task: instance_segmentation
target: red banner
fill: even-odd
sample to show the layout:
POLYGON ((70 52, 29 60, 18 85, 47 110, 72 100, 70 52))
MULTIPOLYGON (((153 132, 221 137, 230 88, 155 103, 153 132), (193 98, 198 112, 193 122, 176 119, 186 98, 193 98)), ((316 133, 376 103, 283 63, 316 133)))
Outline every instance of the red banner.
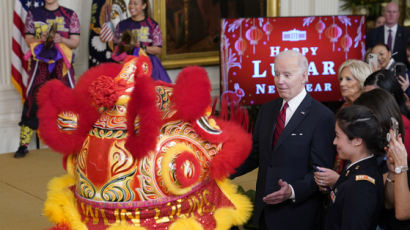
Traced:
POLYGON ((310 17, 287 17, 255 18, 223 19, 221 33, 221 96, 226 98, 229 103, 239 103, 243 105, 256 105, 264 103, 278 97, 277 91, 274 82, 274 65, 275 57, 278 53, 290 49, 297 50, 307 57, 309 64, 308 70, 309 81, 306 85, 306 90, 316 99, 322 101, 336 101, 341 99, 337 74, 338 67, 347 59, 362 59, 365 53, 365 16, 312 16, 310 17))

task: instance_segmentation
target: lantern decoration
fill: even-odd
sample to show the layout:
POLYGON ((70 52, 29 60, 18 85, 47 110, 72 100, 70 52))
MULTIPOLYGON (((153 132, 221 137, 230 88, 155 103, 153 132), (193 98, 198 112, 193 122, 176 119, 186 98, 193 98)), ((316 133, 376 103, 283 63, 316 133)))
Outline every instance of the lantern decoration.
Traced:
POLYGON ((266 33, 268 41, 269 41, 270 35, 273 29, 272 23, 271 25, 268 20, 263 26, 263 31, 266 33))
POLYGON ((240 56, 240 62, 242 62, 242 56, 247 48, 247 44, 246 40, 242 38, 242 24, 241 22, 240 31, 240 36, 236 42, 235 43, 235 49, 238 53, 240 56))
POLYGON ((256 28, 255 24, 253 20, 253 24, 250 29, 248 29, 246 33, 246 37, 250 42, 251 45, 253 45, 253 52, 255 55, 255 45, 257 45, 259 40, 262 38, 263 34, 263 33, 257 26, 256 28))
POLYGON ((342 37, 340 42, 341 46, 343 49, 345 53, 345 58, 347 61, 347 53, 348 53, 350 48, 352 45, 352 39, 349 35, 347 29, 347 22, 345 25, 345 30, 346 34, 342 37))
POLYGON ((347 32, 341 39, 340 43, 345 53, 345 59, 347 59, 347 54, 349 51, 349 49, 352 45, 352 39, 347 32))
POLYGON ((323 32, 326 26, 324 22, 320 19, 322 18, 319 18, 319 21, 316 23, 315 28, 319 35, 319 39, 321 39, 321 35, 323 32))
POLYGON ((331 26, 326 29, 325 34, 330 40, 333 44, 332 51, 334 51, 335 45, 335 44, 340 36, 341 36, 342 32, 341 28, 334 22, 334 15, 333 18, 333 22, 331 26))

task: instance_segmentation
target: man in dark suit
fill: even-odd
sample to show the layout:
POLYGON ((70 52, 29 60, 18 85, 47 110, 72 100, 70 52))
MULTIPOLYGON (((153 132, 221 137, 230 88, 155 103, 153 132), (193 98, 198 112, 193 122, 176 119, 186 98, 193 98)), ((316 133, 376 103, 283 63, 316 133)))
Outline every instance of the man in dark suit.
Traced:
POLYGON ((320 207, 321 203, 321 197, 313 177, 315 166, 332 167, 335 155, 335 149, 333 145, 335 120, 332 112, 326 107, 308 95, 305 89, 305 84, 308 80, 308 63, 306 57, 295 51, 289 50, 279 54, 276 58, 274 67, 275 73, 275 85, 281 98, 265 103, 260 109, 253 134, 253 149, 246 161, 238 168, 231 178, 242 175, 254 169, 259 167, 256 190, 254 217, 254 222, 259 224, 260 229, 290 230, 295 229, 309 230, 318 229, 320 207))
POLYGON ((398 20, 400 15, 399 10, 397 3, 393 2, 389 2, 384 9, 383 14, 386 19, 385 25, 381 26, 369 31, 366 37, 366 49, 372 48, 379 43, 383 43, 387 45, 392 52, 392 54, 397 53, 393 57, 396 62, 401 62, 408 65, 406 54, 406 46, 410 36, 410 31, 402 26, 398 25, 398 20))

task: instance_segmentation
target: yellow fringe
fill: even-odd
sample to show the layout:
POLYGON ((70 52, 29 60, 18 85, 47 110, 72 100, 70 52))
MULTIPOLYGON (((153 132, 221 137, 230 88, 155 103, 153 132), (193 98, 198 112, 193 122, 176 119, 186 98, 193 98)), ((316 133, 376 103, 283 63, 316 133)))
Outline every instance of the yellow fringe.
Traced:
POLYGON ((86 230, 87 228, 85 224, 81 222, 81 217, 76 207, 76 202, 73 194, 69 187, 73 185, 75 182, 73 177, 67 174, 60 177, 53 178, 48 185, 47 199, 45 202, 43 212, 45 216, 47 216, 50 221, 56 224, 65 224, 69 226, 72 230, 86 230))
POLYGON ((249 199, 245 196, 237 193, 237 186, 232 183, 227 179, 221 181, 216 181, 218 186, 223 192, 228 199, 233 203, 236 208, 220 208, 215 211, 214 217, 216 221, 216 230, 222 230, 229 229, 233 225, 241 225, 247 222, 251 216, 253 208, 253 206, 249 199))
MULTIPOLYGON (((44 205, 44 215, 48 217, 50 221, 56 224, 66 224, 73 230, 86 230, 87 228, 85 224, 81 222, 81 217, 76 207, 76 202, 73 194, 69 187, 75 184, 74 176, 67 174, 66 175, 54 178, 49 182, 48 187, 47 199, 44 205)), ((216 229, 221 230, 229 229, 233 225, 242 225, 250 218, 252 211, 252 204, 245 196, 237 193, 236 189, 236 185, 232 184, 228 179, 221 181, 217 181, 217 184, 226 196, 235 206, 235 208, 220 208, 215 211, 216 229)), ((203 228, 199 222, 193 217, 187 218, 181 217, 170 226, 170 230, 189 229, 198 230, 202 230, 203 228)), ((126 223, 123 223, 119 225, 111 226, 106 230, 145 230, 145 228, 137 226, 133 226, 126 223)))
POLYGON ((172 224, 171 223, 169 230, 180 230, 184 229, 197 230, 203 230, 203 228, 201 224, 193 217, 188 218, 180 217, 172 224))

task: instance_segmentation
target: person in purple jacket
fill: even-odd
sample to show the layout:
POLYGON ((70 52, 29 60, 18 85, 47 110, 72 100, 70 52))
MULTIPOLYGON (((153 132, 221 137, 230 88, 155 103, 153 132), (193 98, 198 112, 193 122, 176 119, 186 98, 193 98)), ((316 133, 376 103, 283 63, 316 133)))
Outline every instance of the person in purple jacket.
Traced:
POLYGON ((26 97, 23 109, 21 120, 19 124, 21 126, 19 147, 13 156, 16 158, 24 157, 28 152, 28 147, 34 130, 37 130, 39 123, 36 114, 38 109, 36 97, 39 88, 47 81, 53 79, 60 79, 66 86, 74 87, 74 70, 72 65, 73 59, 72 49, 74 49, 79 45, 80 39, 80 23, 77 15, 73 10, 60 6, 57 0, 46 0, 45 5, 30 9, 27 14, 25 24, 25 41, 30 48, 29 75, 27 84, 26 97))
MULTIPOLYGON (((152 63, 153 68, 152 72, 152 76, 154 80, 159 80, 170 83, 171 81, 166 71, 162 65, 159 59, 156 55, 160 55, 162 48, 162 36, 161 32, 160 27, 157 22, 152 19, 149 15, 150 10, 148 0, 130 0, 128 5, 128 9, 130 13, 131 17, 124 20, 120 22, 117 26, 115 30, 114 42, 118 44, 122 35, 122 33, 128 30, 132 33, 137 34, 138 40, 138 44, 134 45, 138 48, 132 53, 137 56, 139 53, 139 49, 143 49, 150 59, 152 63)), ((115 52, 113 56, 116 56, 115 52)))

